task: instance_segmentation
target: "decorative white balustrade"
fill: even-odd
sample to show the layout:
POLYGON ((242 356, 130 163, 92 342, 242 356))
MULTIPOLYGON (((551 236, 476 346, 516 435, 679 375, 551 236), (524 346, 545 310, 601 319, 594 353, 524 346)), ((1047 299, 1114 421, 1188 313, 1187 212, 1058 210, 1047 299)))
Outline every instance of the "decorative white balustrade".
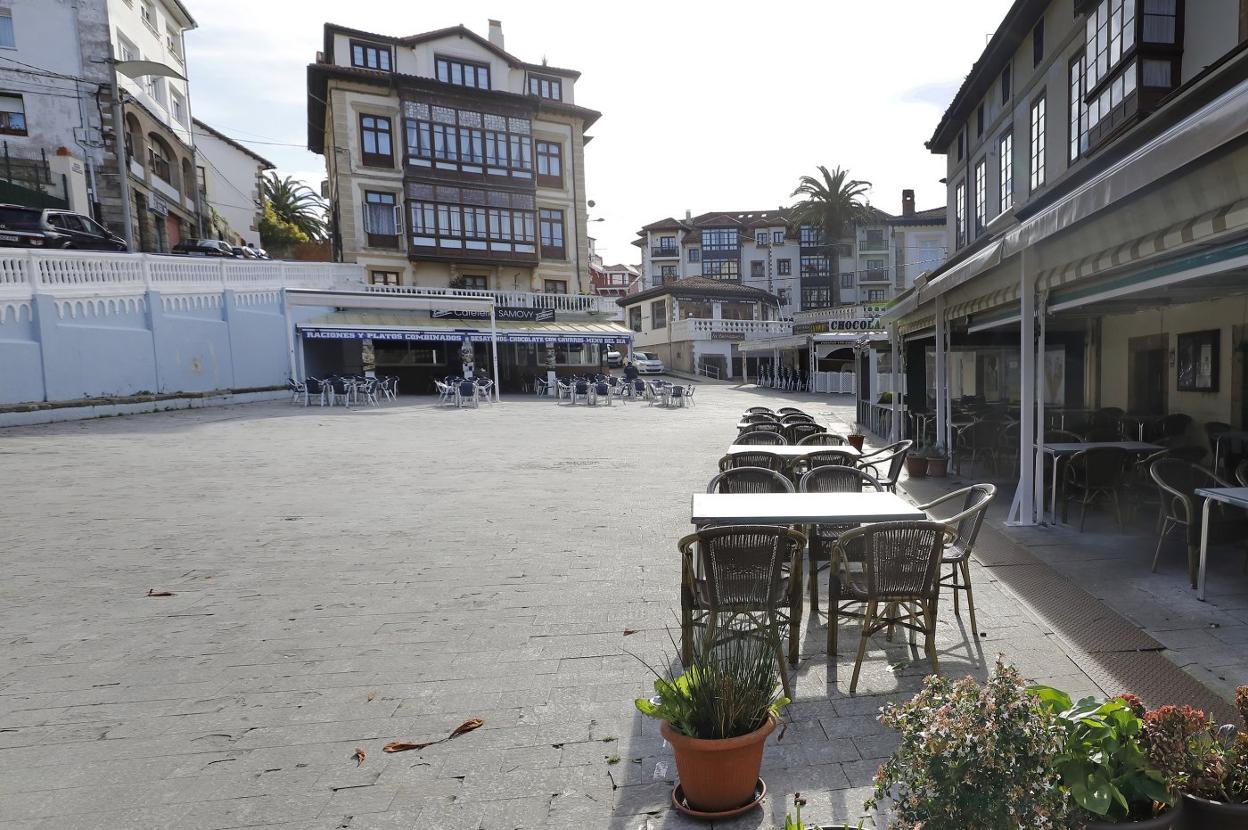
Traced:
POLYGON ((75 251, 32 251, 9 249, 0 252, 0 300, 27 303, 36 292, 65 297, 123 296, 146 292, 199 293, 229 289, 241 291, 266 291, 284 288, 361 288, 364 282, 364 268, 354 264, 283 261, 255 261, 144 254, 130 254, 75 251))
POLYGON ((673 341, 718 339, 723 340, 742 340, 763 337, 785 336, 792 333, 792 324, 786 321, 687 318, 673 323, 671 335, 673 341))
POLYGON ((503 307, 552 309, 558 312, 597 314, 612 319, 622 319, 622 310, 614 298, 595 295, 537 293, 531 292, 501 291, 413 286, 394 286, 372 285, 367 287, 371 292, 422 296, 433 295, 487 298, 493 296, 497 305, 503 307))

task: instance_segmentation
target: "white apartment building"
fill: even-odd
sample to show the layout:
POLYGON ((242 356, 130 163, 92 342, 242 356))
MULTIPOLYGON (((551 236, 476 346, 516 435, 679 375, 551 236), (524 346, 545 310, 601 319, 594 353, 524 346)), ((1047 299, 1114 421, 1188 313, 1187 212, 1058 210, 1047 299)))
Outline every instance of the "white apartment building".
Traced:
MULTIPOLYGON (((184 33, 196 24, 180 0, 11 0, 0 8, 0 49, 7 59, 0 66, 0 133, 11 162, 0 174, 35 194, 15 191, 11 197, 37 203, 46 197, 102 220, 115 231, 122 232, 121 191, 113 149, 111 97, 112 72, 108 59, 156 61, 185 77, 184 33)), ((136 78, 120 77, 124 116, 135 248, 164 251, 197 230, 196 180, 191 145, 189 91, 185 80, 149 75, 136 78)))
POLYGON ((491 20, 488 40, 462 26, 403 37, 368 33, 326 23, 324 49, 308 70, 309 149, 326 157, 332 215, 332 240, 337 257, 366 265, 374 281, 391 284, 568 294, 588 294, 590 267, 584 170, 585 132, 600 114, 575 104, 576 71, 522 61, 504 49, 501 24, 491 20))
POLYGON ((234 245, 250 245, 260 248, 259 221, 261 214, 260 181, 264 171, 274 169, 275 165, 253 151, 197 119, 193 121, 201 200, 206 224, 214 229, 212 235, 224 239, 234 245))

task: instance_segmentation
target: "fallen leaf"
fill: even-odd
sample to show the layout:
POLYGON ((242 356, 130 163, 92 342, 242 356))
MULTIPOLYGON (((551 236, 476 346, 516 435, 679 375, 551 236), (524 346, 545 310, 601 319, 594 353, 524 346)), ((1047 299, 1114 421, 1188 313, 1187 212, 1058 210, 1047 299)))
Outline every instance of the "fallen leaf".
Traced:
POLYGON ((150 588, 146 596, 149 597, 170 597, 174 595, 172 592, 166 591, 157 591, 150 588))
POLYGON ((624 629, 623 636, 629 636, 639 632, 637 630, 629 629, 624 629))
POLYGON ((373 701, 376 697, 376 692, 369 692, 367 695, 367 701, 369 702, 373 701))
POLYGON ((454 738, 458 736, 474 730, 482 726, 484 722, 478 718, 472 718, 460 724, 446 737, 436 740, 422 743, 400 742, 392 742, 383 747, 383 752, 392 753, 413 750, 419 750, 454 738))
POLYGON ((354 752, 352 756, 357 762, 357 767, 361 766, 365 759, 366 755, 363 749, 357 747, 354 752))

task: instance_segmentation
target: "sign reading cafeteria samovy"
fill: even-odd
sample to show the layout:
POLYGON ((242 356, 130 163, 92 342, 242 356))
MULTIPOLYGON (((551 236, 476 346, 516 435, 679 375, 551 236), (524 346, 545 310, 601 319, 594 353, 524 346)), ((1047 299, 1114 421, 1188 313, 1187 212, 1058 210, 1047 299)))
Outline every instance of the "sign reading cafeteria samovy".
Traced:
MULTIPOLYGON (((460 342, 465 338, 473 342, 490 342, 489 331, 440 331, 436 332, 389 330, 300 328, 301 335, 307 339, 396 341, 416 342, 421 341, 460 342)), ((498 342, 546 343, 551 342, 607 345, 629 342, 629 335, 536 334, 499 331, 498 342)))
MULTIPOLYGON (((556 312, 552 309, 540 309, 517 307, 501 307, 495 307, 495 319, 499 321, 538 322, 554 322, 556 312)), ((491 317, 488 311, 458 310, 433 310, 430 315, 435 319, 456 319, 487 320, 491 317)))

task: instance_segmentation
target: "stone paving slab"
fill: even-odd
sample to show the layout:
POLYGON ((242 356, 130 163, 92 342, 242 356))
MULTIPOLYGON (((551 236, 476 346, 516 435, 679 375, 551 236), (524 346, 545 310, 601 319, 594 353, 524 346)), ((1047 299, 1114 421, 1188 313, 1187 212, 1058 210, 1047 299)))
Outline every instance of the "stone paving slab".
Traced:
MULTIPOLYGON (((0 828, 392 828, 678 828, 698 826, 668 809, 675 767, 655 723, 638 715, 631 700, 648 692, 651 678, 637 656, 660 668, 671 660, 679 575, 675 541, 689 531, 689 495, 705 488, 745 406, 795 404, 842 428, 853 417, 850 400, 708 384, 692 408, 669 410, 633 405, 588 409, 521 397, 474 411, 443 410, 420 398, 370 411, 316 410, 265 404, 3 430, 0 439, 8 488, 0 512, 8 534, 0 596, 0 828), (385 754, 385 742, 435 740, 472 716, 486 721, 480 729, 420 751, 385 754)), ((762 808, 719 827, 779 827, 795 790, 807 796, 810 821, 856 820, 878 764, 896 742, 874 719, 881 705, 917 691, 928 663, 906 643, 872 639, 856 697, 844 692, 858 633, 846 626, 834 662, 824 653, 825 623, 805 616, 788 729, 770 740, 763 771, 771 793, 762 808)), ((997 568, 972 565, 981 638, 943 604, 936 638, 943 672, 983 677, 998 653, 1015 662, 1027 677, 1084 694, 1100 691, 1065 642, 996 576, 997 568)))

